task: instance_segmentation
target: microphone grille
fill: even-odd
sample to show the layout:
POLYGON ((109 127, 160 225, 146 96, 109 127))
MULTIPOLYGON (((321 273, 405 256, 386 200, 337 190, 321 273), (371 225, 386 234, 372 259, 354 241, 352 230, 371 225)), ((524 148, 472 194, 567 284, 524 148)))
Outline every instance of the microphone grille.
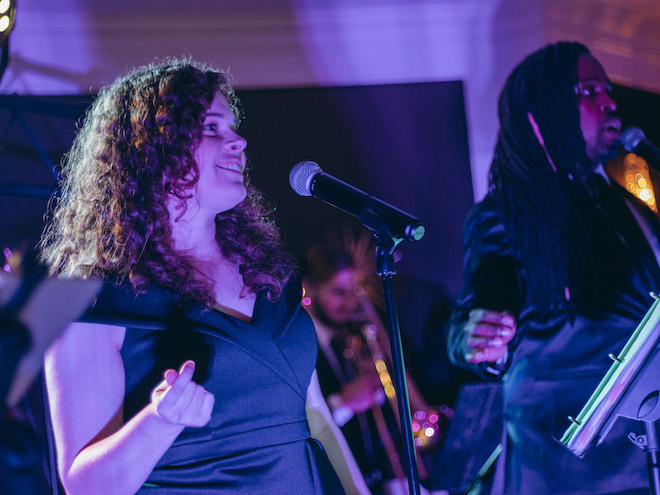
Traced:
POLYGON ((298 195, 305 196, 311 196, 310 184, 310 180, 313 176, 322 171, 317 163, 310 161, 304 161, 296 164, 291 170, 289 176, 289 181, 292 188, 298 195))
POLYGON ((644 132, 640 129, 636 127, 630 127, 623 131, 621 138, 621 142, 624 149, 629 152, 633 152, 640 142, 646 139, 644 132))

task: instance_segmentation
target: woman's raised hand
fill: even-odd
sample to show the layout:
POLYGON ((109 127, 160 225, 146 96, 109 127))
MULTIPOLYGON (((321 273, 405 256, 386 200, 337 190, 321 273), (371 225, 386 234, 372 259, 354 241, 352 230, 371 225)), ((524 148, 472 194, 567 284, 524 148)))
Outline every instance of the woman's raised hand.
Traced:
POLYGON ((210 420, 215 399, 213 394, 207 391, 203 387, 192 380, 195 367, 195 363, 189 360, 184 362, 178 372, 173 369, 166 370, 163 374, 163 381, 156 386, 151 395, 151 402, 158 416, 173 424, 196 427, 205 426, 210 420))

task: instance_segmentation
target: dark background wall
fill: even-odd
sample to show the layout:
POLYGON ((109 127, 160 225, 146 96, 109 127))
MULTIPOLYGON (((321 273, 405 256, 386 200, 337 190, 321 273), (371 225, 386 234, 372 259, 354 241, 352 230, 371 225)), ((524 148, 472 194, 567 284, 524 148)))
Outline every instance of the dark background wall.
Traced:
MULTIPOLYGON (((254 183, 267 193, 276 207, 276 217, 285 234, 289 248, 300 259, 309 243, 322 241, 329 232, 340 234, 347 223, 357 232, 362 228, 356 219, 316 199, 295 195, 288 183, 288 174, 294 164, 303 160, 315 160, 326 172, 421 218, 428 232, 418 243, 402 243, 395 286, 399 297, 402 328, 416 346, 420 346, 426 317, 434 304, 453 295, 460 285, 461 273, 460 231, 464 216, 473 202, 462 85, 458 82, 374 86, 256 90, 239 92, 246 118, 240 131, 248 140, 249 162, 254 183)), ((3 96, 0 100, 1 143, 0 164, 0 206, 4 213, 0 219, 0 245, 12 247, 35 245, 42 229, 48 196, 56 183, 50 168, 58 164, 73 140, 77 121, 91 101, 90 97, 35 97, 3 96)))
MULTIPOLYGON (((289 249, 301 260, 307 245, 324 240, 328 233, 340 234, 346 224, 356 233, 363 229, 356 219, 314 198, 297 196, 288 185, 288 173, 294 164, 305 159, 317 162, 324 171, 419 217, 427 228, 426 236, 418 243, 403 242, 398 249, 401 257, 395 282, 402 332, 408 344, 408 366, 432 366, 417 370, 417 376, 432 379, 428 387, 452 381, 454 371, 445 364, 442 328, 451 301, 461 285, 461 227, 472 201, 463 92, 461 82, 444 82, 373 86, 253 90, 239 92, 246 117, 240 132, 248 139, 249 162, 254 181, 276 204, 276 217, 285 234, 289 249)), ((91 101, 91 96, 0 96, 0 249, 35 246, 43 226, 43 217, 49 197, 56 184, 51 168, 58 164, 74 138, 76 125, 91 101)), ((660 143, 660 95, 615 85, 615 94, 625 126, 640 126, 652 142, 660 143)))
MULTIPOLYGON (((433 313, 440 322, 447 303, 456 293, 461 283, 461 226, 472 201, 463 90, 461 82, 443 82, 370 86, 253 90, 239 91, 246 117, 241 131, 248 140, 249 159, 255 183, 269 195, 276 206, 277 219, 285 234, 290 250, 300 258, 308 244, 323 240, 328 232, 340 233, 347 223, 357 232, 362 228, 357 220, 314 198, 297 196, 288 186, 288 173, 294 164, 303 160, 315 161, 328 173, 417 216, 426 225, 427 233, 419 243, 402 243, 398 249, 402 257, 395 282, 403 331, 419 351, 425 344, 424 328, 433 313)), ((77 123, 91 101, 91 96, 30 96, 0 95, 0 248, 33 246, 39 238, 48 199, 56 184, 50 167, 57 165, 73 140, 77 123)), ((660 143, 660 95, 616 85, 614 91, 625 126, 640 126, 652 142, 660 143)))
POLYGON ((359 226, 359 222, 346 214, 314 198, 297 196, 288 185, 289 170, 295 163, 305 160, 317 162, 325 172, 388 202, 420 218, 427 230, 425 237, 417 243, 402 243, 399 248, 402 258, 398 265, 401 277, 432 285, 448 293, 454 293, 461 281, 460 261, 461 257, 460 234, 463 218, 472 203, 467 137, 462 88, 459 82, 444 83, 254 91, 240 93, 247 119, 242 131, 248 140, 248 151, 256 184, 273 195, 277 205, 277 217, 286 234, 290 249, 300 257, 310 242, 323 240, 328 232, 339 233, 347 223, 359 226))

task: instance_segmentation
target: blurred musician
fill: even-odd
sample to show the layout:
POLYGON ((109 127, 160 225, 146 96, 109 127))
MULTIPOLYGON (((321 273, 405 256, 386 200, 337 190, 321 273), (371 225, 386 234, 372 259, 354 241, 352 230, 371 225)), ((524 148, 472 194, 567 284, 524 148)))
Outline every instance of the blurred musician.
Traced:
MULTIPOLYGON (((382 298, 375 270, 373 248, 368 237, 362 237, 356 242, 349 242, 345 245, 335 242, 315 245, 308 250, 304 282, 305 292, 303 303, 314 321, 319 343, 317 370, 322 390, 336 423, 341 427, 368 485, 374 494, 407 493, 407 482, 400 462, 401 442, 397 404, 393 383, 389 338, 377 310, 382 298)), ((408 382, 411 409, 425 415, 426 406, 423 399, 409 377, 408 382)), ((437 431, 438 421, 443 419, 436 412, 433 433, 437 431)), ((430 440, 416 435, 416 444, 426 443, 430 440)), ((424 478, 425 472, 423 464, 419 463, 420 476, 424 478)))

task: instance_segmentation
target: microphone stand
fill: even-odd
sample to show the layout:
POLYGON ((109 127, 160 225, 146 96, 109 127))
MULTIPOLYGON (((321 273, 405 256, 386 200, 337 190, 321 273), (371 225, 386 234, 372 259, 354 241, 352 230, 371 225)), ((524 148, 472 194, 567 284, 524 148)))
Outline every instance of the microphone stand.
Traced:
POLYGON ((635 436, 631 433, 629 436, 634 443, 644 450, 647 455, 647 467, 651 494, 656 495, 660 494, 660 460, 659 456, 660 450, 660 422, 656 420, 650 422, 642 421, 643 435, 635 436))
POLYGON ((402 440, 404 456, 401 464, 407 476, 410 495, 420 495, 420 485, 414 441, 411 416, 402 345, 396 303, 393 289, 392 276, 396 274, 393 256, 394 249, 401 240, 393 237, 379 209, 368 208, 370 216, 376 214, 376 221, 373 217, 366 220, 364 212, 360 219, 371 230, 377 243, 376 250, 376 273, 382 280, 387 325, 390 341, 396 392, 401 426, 402 440))

